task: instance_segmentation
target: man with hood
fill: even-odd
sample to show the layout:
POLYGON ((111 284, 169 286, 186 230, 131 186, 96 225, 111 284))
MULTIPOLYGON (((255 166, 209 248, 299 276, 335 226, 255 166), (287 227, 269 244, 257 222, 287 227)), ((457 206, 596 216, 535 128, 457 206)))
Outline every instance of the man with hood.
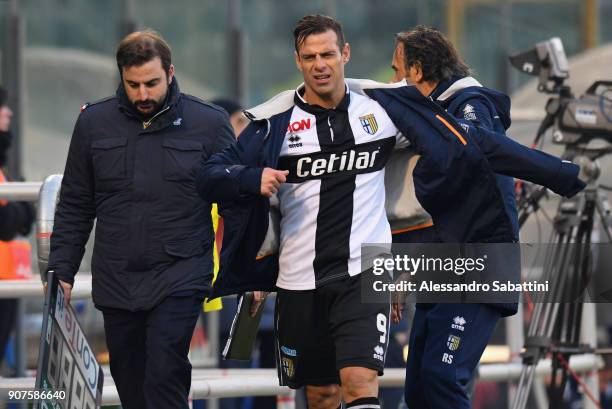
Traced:
MULTIPOLYGON (((466 384, 473 380, 474 370, 500 317, 511 315, 516 312, 516 304, 490 304, 417 303, 409 344, 405 395, 409 408, 457 407, 463 407, 469 403, 466 384), (463 347, 453 352, 454 363, 432 358, 449 352, 446 344, 449 333, 461 340, 463 347)), ((454 117, 503 135, 510 125, 510 99, 507 95, 483 86, 470 75, 470 69, 462 60, 451 42, 437 29, 418 25, 414 29, 396 34, 396 46, 392 60, 393 82, 406 79, 424 96, 436 103, 454 117)), ((512 236, 503 241, 518 242, 519 236, 518 218, 514 194, 514 180, 510 176, 495 174, 496 183, 503 200, 504 211, 512 227, 512 236)), ((441 242, 434 223, 430 223, 423 229, 406 227, 393 237, 395 243, 441 242)), ((392 318, 397 322, 401 317, 401 303, 394 303, 392 318)), ((414 197, 411 203, 399 202, 398 206, 411 206, 419 201, 414 197)))
MULTIPOLYGON (((412 84, 426 97, 438 104, 454 117, 469 121, 475 125, 503 134, 511 126, 510 111, 510 98, 506 95, 490 88, 485 87, 472 77, 470 69, 461 58, 451 42, 437 29, 419 25, 413 29, 396 34, 396 45, 392 62, 393 76, 392 81, 397 82, 405 79, 412 84)), ((512 177, 496 174, 497 184, 503 196, 505 209, 512 223, 515 241, 518 241, 519 229, 517 212, 514 193, 514 182, 512 177)))

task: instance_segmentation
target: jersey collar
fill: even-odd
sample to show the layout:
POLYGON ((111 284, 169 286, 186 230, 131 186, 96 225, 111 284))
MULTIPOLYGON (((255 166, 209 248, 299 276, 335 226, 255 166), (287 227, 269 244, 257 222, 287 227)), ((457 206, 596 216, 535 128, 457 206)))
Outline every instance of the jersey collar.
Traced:
POLYGON ((344 96, 340 102, 337 106, 331 109, 324 108, 318 105, 312 104, 307 103, 303 97, 305 90, 304 83, 300 84, 295 91, 294 100, 295 105, 299 107, 303 110, 307 112, 312 114, 323 113, 327 112, 331 110, 342 111, 348 111, 348 107, 350 103, 350 91, 348 85, 345 81, 345 92, 344 96))

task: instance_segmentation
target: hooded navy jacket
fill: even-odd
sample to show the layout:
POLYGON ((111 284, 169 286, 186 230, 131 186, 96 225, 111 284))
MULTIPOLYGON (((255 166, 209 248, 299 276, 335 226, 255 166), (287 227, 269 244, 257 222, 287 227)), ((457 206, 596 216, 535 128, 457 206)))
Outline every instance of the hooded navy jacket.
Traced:
MULTIPOLYGON (((431 94, 430 99, 434 100, 456 118, 461 118, 481 127, 501 133, 505 133, 511 125, 510 111, 511 101, 507 95, 492 89, 483 86, 472 77, 454 77, 450 80, 440 82, 431 94)), ((516 204, 513 177, 497 174, 496 179, 504 201, 504 206, 512 224, 515 242, 519 240, 519 232, 518 215, 516 204)))
MULTIPOLYGON (((378 88, 378 83, 371 82, 366 84, 354 84, 357 89, 379 102, 399 129, 411 142, 415 150, 421 155, 414 172, 416 194, 420 202, 433 218, 444 243, 481 243, 510 242, 514 239, 512 225, 504 209, 503 201, 495 177, 496 172, 541 184, 562 195, 572 196, 586 186, 578 178, 579 167, 548 154, 522 146, 502 134, 476 127, 463 121, 458 121, 435 103, 424 97, 414 87, 402 86, 378 88)), ((268 228, 270 200, 260 195, 261 175, 264 167, 276 168, 291 113, 290 109, 264 120, 252 122, 241 135, 238 142, 204 162, 198 173, 196 184, 199 194, 207 200, 219 202, 225 225, 220 271, 211 296, 220 296, 252 290, 274 290, 277 268, 262 268, 254 263, 268 228)))

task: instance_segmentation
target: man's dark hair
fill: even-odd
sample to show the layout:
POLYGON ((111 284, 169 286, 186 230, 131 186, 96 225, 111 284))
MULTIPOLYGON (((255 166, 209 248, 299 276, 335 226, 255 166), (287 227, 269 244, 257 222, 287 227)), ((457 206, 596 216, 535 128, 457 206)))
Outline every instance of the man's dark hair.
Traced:
POLYGON ((308 36, 315 34, 320 34, 330 30, 335 32, 337 36, 339 49, 342 50, 345 42, 342 26, 340 22, 330 17, 323 15, 317 14, 315 15, 308 15, 299 20, 294 29, 294 43, 295 49, 299 54, 299 48, 308 36))
POLYGON ((461 58, 452 43, 438 30, 434 28, 418 25, 414 29, 396 34, 396 46, 401 43, 404 48, 404 60, 405 68, 407 69, 415 65, 419 65, 422 71, 423 79, 425 81, 439 82, 451 79, 454 75, 464 77, 470 75, 470 69, 461 58))
POLYGON ((160 58, 163 69, 168 75, 171 64, 171 50, 168 44, 159 33, 149 29, 144 30, 131 33, 122 39, 117 50, 116 57, 119 72, 122 73, 122 68, 142 65, 152 60, 156 57, 160 58))

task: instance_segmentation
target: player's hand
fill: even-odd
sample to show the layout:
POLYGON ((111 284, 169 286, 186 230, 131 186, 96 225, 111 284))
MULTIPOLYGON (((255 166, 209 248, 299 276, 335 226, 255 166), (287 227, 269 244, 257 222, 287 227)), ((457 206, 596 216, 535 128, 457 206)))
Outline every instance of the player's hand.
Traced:
POLYGON ((59 284, 63 287, 65 305, 69 305, 70 303, 71 297, 72 285, 68 283, 61 280, 59 280, 59 284))
POLYGON ((391 306, 391 318, 392 322, 397 324, 398 323, 402 320, 403 316, 403 311, 405 306, 404 302, 393 302, 391 306))
POLYGON ((253 296, 253 301, 251 305, 250 312, 251 317, 254 317, 257 313, 260 307, 264 304, 266 296, 270 293, 269 292, 261 291, 254 291, 253 296))
MULTIPOLYGON (((394 291, 391 295, 391 321, 394 323, 398 323, 402 320, 406 302, 409 292, 407 291, 394 291)), ((399 283, 403 281, 409 281, 411 276, 406 273, 402 273, 395 279, 395 283, 399 283)))
POLYGON ((261 179, 261 188, 260 192, 262 196, 266 197, 270 197, 279 191, 278 190, 281 183, 286 183, 286 178, 289 173, 290 172, 286 170, 282 171, 269 168, 264 168, 261 179))

